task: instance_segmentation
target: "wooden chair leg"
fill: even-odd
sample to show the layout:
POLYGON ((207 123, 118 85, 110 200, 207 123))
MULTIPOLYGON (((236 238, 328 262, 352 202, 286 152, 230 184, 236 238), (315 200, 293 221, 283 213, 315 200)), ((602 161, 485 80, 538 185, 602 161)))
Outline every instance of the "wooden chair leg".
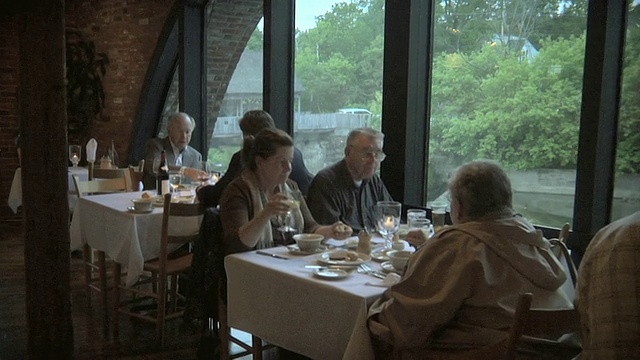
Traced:
POLYGON ((98 251, 99 280, 99 284, 103 313, 103 326, 106 335, 109 331, 109 318, 108 295, 107 279, 106 262, 106 257, 104 251, 98 251))
POLYGON ((177 303, 178 303, 177 299, 178 277, 177 275, 172 275, 171 278, 170 299, 170 303, 169 308, 171 313, 172 313, 176 312, 177 308, 177 303))
POLYGON ((219 328, 220 350, 220 355, 222 360, 226 360, 230 359, 230 329, 227 322, 227 310, 221 299, 219 297, 219 307, 218 312, 219 328))
POLYGON ((85 287, 87 299, 87 303, 90 308, 91 304, 91 299, 92 293, 91 289, 92 275, 92 268, 89 264, 91 261, 91 254, 92 248, 87 244, 83 244, 83 254, 85 283, 85 287))
POLYGON ((157 334, 157 338, 162 348, 164 345, 164 331, 165 321, 166 303, 167 295, 166 297, 167 276, 158 276, 158 287, 157 310, 157 322, 156 326, 157 334))
POLYGON ((113 274, 114 287, 113 290, 113 312, 111 318, 112 318, 113 340, 117 342, 119 335, 119 315, 120 297, 121 275, 121 265, 114 261, 113 274))

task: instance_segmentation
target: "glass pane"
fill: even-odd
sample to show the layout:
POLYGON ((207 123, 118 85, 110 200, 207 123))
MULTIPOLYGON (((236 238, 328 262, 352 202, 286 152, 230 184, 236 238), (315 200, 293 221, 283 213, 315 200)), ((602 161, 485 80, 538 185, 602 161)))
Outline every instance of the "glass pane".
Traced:
POLYGON ((296 1, 296 33, 294 134, 295 144, 303 153, 306 166, 313 173, 342 159, 344 155, 344 143, 350 130, 359 127, 369 126, 379 130, 382 99, 383 32, 384 28, 384 0, 355 1, 317 0, 315 1, 296 1))
MULTIPOLYGON (((233 34, 244 34, 241 38, 226 35, 229 29, 220 29, 220 21, 216 22, 216 1, 210 1, 206 10, 207 18, 205 26, 206 56, 206 122, 207 134, 210 134, 207 154, 202 153, 214 167, 216 171, 225 172, 232 155, 242 148, 242 135, 237 122, 246 111, 263 108, 263 38, 262 11, 249 14, 246 13, 246 6, 238 5, 245 13, 233 29, 233 34)), ((231 5, 224 4, 226 12, 231 5)))
POLYGON ((513 184, 515 209, 536 224, 559 227, 572 219, 574 198, 586 25, 587 1, 551 1, 506 0, 487 2, 449 1, 436 3, 436 16, 431 109, 428 201, 446 200, 446 181, 452 170, 463 163, 477 159, 494 159, 508 171, 513 184))
POLYGON ((626 36, 623 69, 623 80, 621 97, 616 165, 616 173, 613 204, 612 220, 618 219, 640 210, 640 132, 637 131, 640 127, 640 90, 640 2, 634 1, 629 5, 628 26, 626 36))
POLYGON ((157 137, 162 138, 168 136, 167 130, 167 126, 168 118, 174 113, 179 111, 179 64, 174 71, 170 88, 165 99, 159 127, 157 137))

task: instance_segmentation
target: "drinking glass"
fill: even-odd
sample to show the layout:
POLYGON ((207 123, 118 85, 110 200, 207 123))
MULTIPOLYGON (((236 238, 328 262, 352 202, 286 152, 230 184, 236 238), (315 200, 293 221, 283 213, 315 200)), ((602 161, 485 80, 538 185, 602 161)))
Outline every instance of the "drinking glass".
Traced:
POLYGON ((427 214, 426 210, 418 209, 410 209, 408 210, 407 211, 407 224, 409 228, 413 228, 414 226, 414 221, 418 219, 425 219, 427 218, 427 214))
POLYGON ((169 181, 174 193, 178 191, 177 190, 181 183, 182 179, 182 177, 180 173, 178 172, 171 172, 169 175, 169 181))
POLYGON ((74 168, 77 168, 80 161, 81 151, 81 146, 79 145, 69 145, 69 159, 72 163, 74 168))
POLYGON ((445 226, 445 221, 446 211, 448 204, 443 201, 435 201, 430 204, 431 205, 432 223, 436 232, 438 232, 441 228, 445 226))
POLYGON ((209 182, 211 178, 212 173, 211 168, 212 168, 210 164, 206 161, 202 161, 201 163, 200 161, 200 170, 204 171, 205 175, 199 176, 197 180, 199 181, 201 185, 207 185, 209 182))
POLYGON ((283 244, 286 245, 294 243, 293 236, 298 233, 302 227, 300 223, 298 225, 296 216, 293 214, 293 210, 298 209, 300 204, 300 192, 292 189, 286 185, 279 185, 279 191, 287 196, 287 200, 283 200, 288 205, 290 209, 287 213, 277 216, 278 227, 277 230, 281 233, 283 244))
POLYGON ((385 238, 385 249, 391 249, 392 247, 394 234, 398 231, 400 223, 401 211, 401 203, 393 201, 379 201, 376 205, 376 225, 377 231, 385 238))
POLYGON ((161 159, 159 158, 155 158, 153 159, 152 168, 153 173, 157 178, 159 168, 160 166, 161 159))

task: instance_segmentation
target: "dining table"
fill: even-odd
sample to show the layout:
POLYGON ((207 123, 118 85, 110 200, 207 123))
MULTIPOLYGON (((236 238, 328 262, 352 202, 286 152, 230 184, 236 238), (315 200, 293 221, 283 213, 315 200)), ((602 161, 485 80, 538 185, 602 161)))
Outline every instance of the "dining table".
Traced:
MULTIPOLYGON (((7 204, 15 214, 17 214, 19 207, 22 206, 22 196, 23 192, 22 187, 22 173, 21 168, 16 168, 7 201, 7 204)), ((77 195, 73 179, 73 175, 78 175, 80 180, 88 180, 88 172, 87 168, 81 167, 69 167, 68 174, 68 201, 70 210, 73 211, 77 202, 77 195)))
MULTIPOLYGON (((367 314, 369 306, 378 298, 390 284, 388 278, 384 279, 356 271, 348 271, 345 277, 321 277, 314 272, 322 270, 306 267, 325 264, 327 252, 309 255, 300 253, 291 247, 280 246, 272 248, 229 255, 225 257, 225 268, 227 276, 228 323, 230 327, 255 335, 267 342, 314 359, 374 359, 373 347, 367 326, 367 314)), ((343 241, 327 240, 327 251, 344 251, 343 244, 354 243, 354 238, 343 241)), ((372 269, 383 275, 394 271, 382 270, 382 260, 371 259, 365 263, 372 269)), ((376 246, 385 241, 381 238, 376 238, 376 246)))
MULTIPOLYGON (((144 262, 158 257, 160 252, 160 243, 163 208, 161 202, 154 202, 153 207, 148 211, 138 211, 133 208, 132 200, 141 197, 144 191, 137 192, 123 192, 79 197, 72 219, 70 228, 71 250, 79 249, 86 243, 96 250, 101 250, 118 265, 126 268, 125 286, 132 286, 143 272, 144 262)), ((190 233, 199 231, 200 219, 170 219, 169 226, 169 233, 190 233)), ((193 201, 193 196, 184 193, 174 197, 179 201, 193 201)))

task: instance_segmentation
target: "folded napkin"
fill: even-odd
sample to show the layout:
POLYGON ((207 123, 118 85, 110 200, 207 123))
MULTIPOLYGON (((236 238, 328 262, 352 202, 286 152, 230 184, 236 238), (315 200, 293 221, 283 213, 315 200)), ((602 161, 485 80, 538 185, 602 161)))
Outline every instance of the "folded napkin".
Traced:
POLYGON ((91 138, 87 143, 86 147, 87 161, 92 163, 95 162, 96 157, 97 145, 97 141, 93 138, 91 138))
POLYGON ((389 273, 385 278, 385 279, 378 281, 374 283, 370 282, 367 282, 366 285, 382 287, 389 287, 397 283, 401 280, 401 276, 395 273, 389 273))

